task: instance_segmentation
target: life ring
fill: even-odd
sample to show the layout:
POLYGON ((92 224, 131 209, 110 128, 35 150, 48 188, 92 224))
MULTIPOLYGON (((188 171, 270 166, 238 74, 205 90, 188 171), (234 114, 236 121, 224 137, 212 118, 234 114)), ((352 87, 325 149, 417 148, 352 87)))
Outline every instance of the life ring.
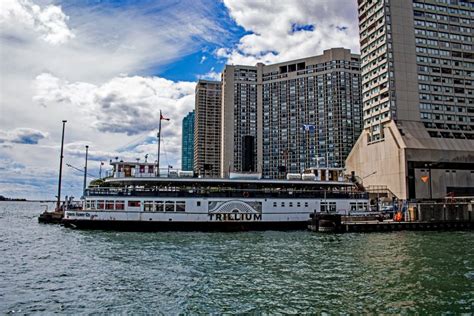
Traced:
POLYGON ((244 198, 248 198, 249 196, 249 192, 245 191, 244 193, 243 191, 243 196, 244 198))

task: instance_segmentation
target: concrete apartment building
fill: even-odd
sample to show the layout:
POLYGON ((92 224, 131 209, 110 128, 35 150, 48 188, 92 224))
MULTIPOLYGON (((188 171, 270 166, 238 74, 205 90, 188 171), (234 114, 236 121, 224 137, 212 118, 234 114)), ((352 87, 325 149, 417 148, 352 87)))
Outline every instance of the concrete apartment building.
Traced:
POLYGON ((194 122, 195 116, 194 111, 188 113, 188 115, 183 118, 182 123, 182 154, 181 169, 184 171, 193 171, 194 163, 194 122))
POLYGON ((259 64, 252 66, 227 65, 222 75, 223 83, 221 175, 225 177, 231 172, 261 172, 264 178, 284 178, 287 173, 299 173, 309 167, 343 167, 345 160, 362 129, 360 57, 343 48, 326 50, 322 55, 270 65, 259 64))
POLYGON ((222 150, 221 155, 221 175, 227 178, 230 172, 252 171, 257 172, 257 113, 258 109, 257 82, 257 67, 249 66, 240 66, 226 65, 222 75, 222 129, 221 146, 222 150))
POLYGON ((220 171, 221 113, 221 82, 203 80, 199 80, 195 90, 195 107, 194 130, 194 171, 199 175, 203 177, 220 177, 220 171))
POLYGON ((474 2, 467 0, 358 0, 362 69, 364 130, 346 161, 347 171, 353 170, 363 179, 365 186, 385 185, 400 199, 442 198, 449 194, 474 196, 474 2))

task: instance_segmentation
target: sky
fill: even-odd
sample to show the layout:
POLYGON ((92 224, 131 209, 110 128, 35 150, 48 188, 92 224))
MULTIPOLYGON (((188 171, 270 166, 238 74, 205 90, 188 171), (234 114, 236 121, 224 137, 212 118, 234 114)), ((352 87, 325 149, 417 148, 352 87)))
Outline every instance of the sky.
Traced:
POLYGON ((160 109, 171 121, 163 121, 160 165, 179 169, 181 164, 181 125, 183 117, 194 108, 194 88, 199 79, 219 79, 225 64, 255 65, 258 61, 268 64, 321 54, 326 48, 343 47, 359 52, 356 0, 124 0, 115 1, 87 0, 62 1, 43 0, 1 0, 0 9, 0 195, 28 199, 54 199, 57 192, 62 121, 66 119, 62 193, 79 198, 82 192, 83 174, 75 169, 83 169, 85 161, 85 145, 89 146, 88 181, 98 177, 102 162, 103 176, 111 159, 135 160, 148 154, 148 161, 156 161, 156 135, 160 109))

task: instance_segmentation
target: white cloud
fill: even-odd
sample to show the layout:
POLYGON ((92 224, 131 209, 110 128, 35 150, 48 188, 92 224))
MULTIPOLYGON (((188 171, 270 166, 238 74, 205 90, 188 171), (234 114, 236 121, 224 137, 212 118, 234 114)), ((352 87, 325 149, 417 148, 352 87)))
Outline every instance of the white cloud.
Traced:
POLYGON ((357 19, 357 2, 344 0, 283 1, 277 0, 262 1, 244 0, 223 0, 229 11, 230 16, 247 31, 251 33, 242 37, 235 47, 226 47, 216 50, 216 57, 228 58, 228 63, 235 64, 246 64, 253 65, 258 62, 269 63, 279 62, 321 54, 323 50, 336 47, 350 48, 355 52, 359 51, 359 42, 357 19))
POLYGON ((205 74, 201 75, 197 75, 198 79, 203 79, 207 80, 220 81, 221 79, 221 73, 217 72, 216 72, 214 67, 212 67, 210 71, 205 74))
POLYGON ((33 100, 46 107, 59 104, 82 110, 83 114, 93 119, 91 126, 102 132, 115 133, 124 133, 128 135, 133 135, 156 129, 159 119, 159 110, 161 109, 165 115, 171 119, 171 132, 164 133, 173 136, 180 136, 179 128, 182 117, 194 107, 194 96, 195 82, 174 82, 163 78, 134 76, 130 77, 116 77, 100 85, 94 85, 82 82, 70 83, 55 77, 47 72, 36 77, 36 94, 33 100))
POLYGON ((75 35, 69 28, 66 23, 69 17, 65 15, 60 6, 53 5, 49 5, 42 8, 28 0, 17 1, 15 0, 3 0, 0 12, 0 27, 7 28, 9 32, 20 32, 26 29, 31 29, 38 33, 41 39, 51 44, 62 44, 75 37, 75 35))

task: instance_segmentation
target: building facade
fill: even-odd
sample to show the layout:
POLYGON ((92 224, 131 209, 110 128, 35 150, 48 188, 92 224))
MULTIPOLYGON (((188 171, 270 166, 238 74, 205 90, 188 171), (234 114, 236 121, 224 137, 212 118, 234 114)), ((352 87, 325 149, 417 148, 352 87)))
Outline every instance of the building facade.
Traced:
POLYGON ((182 164, 181 169, 184 171, 193 171, 194 165, 194 123, 195 115, 194 111, 193 111, 183 118, 182 125, 182 164))
POLYGON ((362 129, 361 83, 359 57, 346 49, 336 48, 325 51, 322 55, 270 65, 258 64, 254 67, 248 66, 226 66, 223 74, 222 153, 222 175, 226 176, 231 172, 261 172, 264 178, 284 178, 287 173, 299 173, 308 168, 315 167, 343 167, 345 160, 362 129))
POLYGON ((449 194, 456 195, 474 194, 474 54, 473 46, 474 24, 474 2, 465 0, 358 0, 362 70, 362 82, 364 130, 346 161, 347 168, 354 171, 363 178, 366 186, 386 184, 389 190, 402 199, 442 198, 449 194))
POLYGON ((227 65, 223 72, 222 79, 223 99, 222 108, 222 131, 221 146, 222 150, 221 157, 221 170, 222 176, 227 177, 230 172, 253 172, 257 171, 257 112, 258 108, 257 85, 257 67, 249 66, 239 66, 227 65))
POLYGON ((221 82, 203 80, 199 80, 196 87, 195 94, 194 140, 194 170, 199 176, 206 177, 220 177, 221 127, 221 97, 222 91, 221 86, 221 82))

